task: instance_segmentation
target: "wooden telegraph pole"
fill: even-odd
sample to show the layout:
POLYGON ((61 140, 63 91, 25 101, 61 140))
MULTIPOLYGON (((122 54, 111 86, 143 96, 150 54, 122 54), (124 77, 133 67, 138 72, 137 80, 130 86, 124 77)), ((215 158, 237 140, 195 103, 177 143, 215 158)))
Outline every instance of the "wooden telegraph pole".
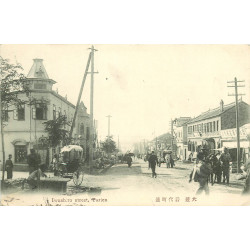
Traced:
POLYGON ((91 73, 90 71, 91 77, 91 82, 90 99, 90 136, 90 140, 89 155, 89 159, 90 173, 93 163, 93 154, 94 136, 94 118, 93 120, 94 114, 94 110, 93 112, 94 104, 93 106, 94 100, 94 74, 99 72, 94 72, 94 52, 98 50, 94 49, 94 47, 92 44, 91 51, 91 73))
MULTIPOLYGON (((2 145, 1 143, 2 149, 2 162, 3 160, 2 165, 2 186, 3 184, 5 172, 5 148, 4 139, 3 122, 3 115, 2 113, 3 109, 2 105, 2 101, 1 96, 2 98, 2 93, 0 90, 0 125, 1 133, 1 137, 2 145)), ((1 75, 0 77, 0 84, 1 82, 1 75)))
POLYGON ((238 81, 236 77, 235 76, 234 81, 230 81, 226 83, 229 83, 227 84, 234 83, 233 85, 228 85, 228 87, 234 87, 235 89, 235 94, 229 94, 229 96, 235 96, 236 110, 236 124, 237 142, 237 173, 239 173, 240 165, 240 137, 239 120, 239 112, 238 97, 239 95, 241 96, 245 94, 239 94, 238 93, 238 87, 245 87, 245 85, 238 85, 239 82, 245 82, 243 81, 238 81))

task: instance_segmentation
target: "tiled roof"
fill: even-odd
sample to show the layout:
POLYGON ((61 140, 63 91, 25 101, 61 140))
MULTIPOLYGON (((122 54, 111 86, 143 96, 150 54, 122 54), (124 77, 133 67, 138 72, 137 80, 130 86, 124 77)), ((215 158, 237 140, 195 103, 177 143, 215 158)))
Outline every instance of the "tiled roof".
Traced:
POLYGON ((220 107, 217 108, 212 110, 209 110, 194 118, 187 122, 187 124, 193 123, 199 121, 207 119, 221 115, 221 114, 234 106, 235 106, 235 103, 234 102, 227 105, 224 105, 223 111, 220 110, 220 107))
POLYGON ((49 77, 43 64, 43 59, 33 59, 33 61, 34 61, 32 66, 27 76, 27 78, 34 78, 45 79, 49 79, 49 77))

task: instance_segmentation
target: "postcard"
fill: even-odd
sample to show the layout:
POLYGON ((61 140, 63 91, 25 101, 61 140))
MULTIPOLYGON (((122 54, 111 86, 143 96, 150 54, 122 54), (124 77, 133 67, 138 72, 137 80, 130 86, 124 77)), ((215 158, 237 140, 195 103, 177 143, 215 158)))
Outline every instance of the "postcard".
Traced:
POLYGON ((1 206, 250 206, 249 152, 250 146, 250 45, 144 45, 104 45, 100 44, 66 45, 15 45, 1 44, 0 49, 1 69, 0 73, 1 87, 0 103, 1 121, 0 132, 1 206))

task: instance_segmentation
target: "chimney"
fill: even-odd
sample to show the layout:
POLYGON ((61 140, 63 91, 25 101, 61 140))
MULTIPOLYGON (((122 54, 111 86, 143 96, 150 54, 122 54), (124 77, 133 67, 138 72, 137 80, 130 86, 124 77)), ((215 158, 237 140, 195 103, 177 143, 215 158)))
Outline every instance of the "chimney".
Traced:
POLYGON ((222 99, 220 102, 220 111, 223 112, 224 110, 224 103, 222 99))

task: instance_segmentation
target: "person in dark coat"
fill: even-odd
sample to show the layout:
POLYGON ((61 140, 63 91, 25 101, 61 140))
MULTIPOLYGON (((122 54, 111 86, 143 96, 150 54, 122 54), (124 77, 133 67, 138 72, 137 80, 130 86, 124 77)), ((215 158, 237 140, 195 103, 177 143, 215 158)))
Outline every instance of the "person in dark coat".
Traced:
POLYGON ((172 169, 175 165, 172 155, 172 152, 170 155, 170 163, 172 169))
POLYGON ((131 168, 132 162, 132 158, 129 154, 127 157, 127 160, 128 168, 131 168))
POLYGON ((150 165, 150 167, 152 171, 152 178, 156 178, 157 176, 156 172, 155 171, 156 166, 158 163, 158 159, 155 153, 154 152, 153 150, 148 160, 150 165))
POLYGON ((205 157, 206 154, 203 149, 202 151, 197 154, 196 168, 193 171, 190 176, 190 182, 192 181, 192 177, 193 178, 197 179, 195 181, 199 182, 199 187, 196 193, 196 195, 200 195, 204 190, 206 195, 209 195, 208 179, 213 170, 212 171, 212 166, 210 162, 205 157))
POLYGON ((227 148, 224 148, 224 154, 223 152, 220 158, 220 160, 222 165, 223 179, 223 183, 227 182, 227 184, 229 184, 230 170, 230 162, 232 161, 231 157, 227 148))
POLYGON ((27 157, 27 161, 29 169, 29 174, 30 174, 36 170, 37 170, 39 165, 41 162, 40 156, 37 153, 36 154, 34 149, 30 149, 30 153, 27 157))
POLYGON ((9 158, 10 159, 6 160, 6 165, 5 163, 7 174, 7 179, 12 179, 13 175, 13 163, 11 159, 12 159, 12 155, 10 154, 9 153, 9 158))

